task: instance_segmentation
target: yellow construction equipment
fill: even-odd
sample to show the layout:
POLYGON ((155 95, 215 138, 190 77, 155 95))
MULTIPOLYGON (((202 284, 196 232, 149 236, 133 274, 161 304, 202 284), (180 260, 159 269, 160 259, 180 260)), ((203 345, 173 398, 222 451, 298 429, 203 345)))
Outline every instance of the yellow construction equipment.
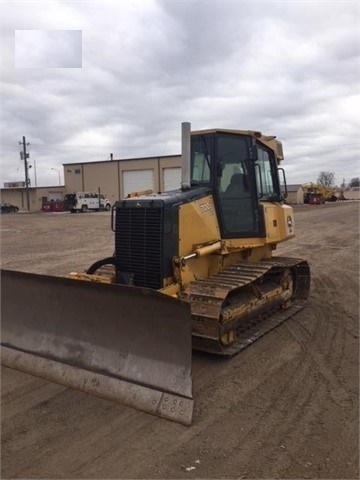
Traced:
POLYGON ((279 165, 283 158, 282 145, 275 137, 252 131, 215 129, 190 132, 190 123, 182 123, 182 184, 178 190, 158 194, 150 192, 135 194, 116 202, 112 209, 111 226, 115 235, 114 256, 96 262, 84 273, 73 273, 70 279, 2 270, 2 360, 4 364, 185 424, 191 424, 193 407, 191 368, 191 352, 193 348, 228 356, 235 354, 300 310, 308 297, 310 278, 309 266, 306 260, 272 256, 277 245, 295 236, 293 208, 285 204, 280 183, 281 178, 286 189, 285 173, 279 165))
POLYGON ((304 203, 313 204, 323 204, 326 202, 335 202, 339 199, 336 195, 336 187, 328 187, 323 185, 319 183, 314 183, 310 182, 302 185, 304 193, 304 203))

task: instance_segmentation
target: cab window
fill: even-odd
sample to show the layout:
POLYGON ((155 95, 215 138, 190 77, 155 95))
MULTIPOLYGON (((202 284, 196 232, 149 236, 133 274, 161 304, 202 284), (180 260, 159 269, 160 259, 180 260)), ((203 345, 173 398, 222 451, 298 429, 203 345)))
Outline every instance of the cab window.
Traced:
POLYGON ((232 236, 239 237, 246 235, 259 232, 259 220, 257 212, 257 204, 254 200, 253 189, 251 183, 251 163, 249 159, 247 138, 243 136, 228 134, 219 134, 217 142, 218 182, 218 196, 222 222, 222 226, 225 237, 232 236))
POLYGON ((210 180, 210 168, 205 154, 201 152, 195 152, 194 157, 193 176, 193 180, 200 183, 207 182, 211 181, 210 180))
POLYGON ((260 199, 267 199, 271 200, 278 199, 279 195, 277 177, 277 173, 274 162, 275 162, 274 157, 270 152, 260 145, 259 144, 257 149, 258 157, 255 166, 255 172, 258 195, 260 199))
POLYGON ((211 137, 206 135, 202 135, 198 137, 193 137, 191 143, 191 184, 194 185, 209 185, 211 181, 211 158, 212 146, 213 142, 211 137))

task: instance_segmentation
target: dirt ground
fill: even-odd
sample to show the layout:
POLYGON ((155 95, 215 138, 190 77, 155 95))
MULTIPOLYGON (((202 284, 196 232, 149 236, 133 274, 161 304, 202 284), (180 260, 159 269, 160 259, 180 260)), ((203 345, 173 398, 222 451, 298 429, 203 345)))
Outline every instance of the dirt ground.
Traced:
MULTIPOLYGON (((345 203, 295 207, 298 234, 296 239, 279 246, 277 254, 306 258, 311 265, 312 283, 310 298, 305 309, 238 355, 227 361, 193 352, 193 375, 195 406, 193 426, 186 427, 7 368, 2 368, 2 429, 1 478, 64 478, 179 479, 210 478, 359 479, 359 410, 359 202, 345 203)), ((65 276, 72 270, 83 271, 94 261, 113 254, 113 238, 109 213, 70 214, 66 213, 2 214, 1 223, 2 250, 1 261, 3 268, 65 276)))

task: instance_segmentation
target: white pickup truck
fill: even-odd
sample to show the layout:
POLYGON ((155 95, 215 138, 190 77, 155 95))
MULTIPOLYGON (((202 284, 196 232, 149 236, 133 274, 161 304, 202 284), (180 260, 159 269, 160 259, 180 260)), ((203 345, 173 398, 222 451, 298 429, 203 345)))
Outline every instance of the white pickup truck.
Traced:
POLYGON ((71 211, 71 213, 81 212, 85 213, 92 210, 95 211, 104 210, 109 211, 111 208, 111 204, 109 200, 102 194, 91 192, 78 192, 74 194, 67 194, 65 197, 65 202, 67 205, 67 209, 71 211))

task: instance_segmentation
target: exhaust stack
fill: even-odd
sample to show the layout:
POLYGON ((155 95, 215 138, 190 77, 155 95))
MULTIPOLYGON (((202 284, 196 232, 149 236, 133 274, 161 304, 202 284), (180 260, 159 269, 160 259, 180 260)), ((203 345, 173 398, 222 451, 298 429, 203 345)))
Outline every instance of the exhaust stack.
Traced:
POLYGON ((190 168, 190 164, 191 146, 190 148, 191 140, 191 122, 182 122, 181 127, 182 125, 182 179, 181 186, 182 190, 186 190, 190 188, 191 184, 190 168))

